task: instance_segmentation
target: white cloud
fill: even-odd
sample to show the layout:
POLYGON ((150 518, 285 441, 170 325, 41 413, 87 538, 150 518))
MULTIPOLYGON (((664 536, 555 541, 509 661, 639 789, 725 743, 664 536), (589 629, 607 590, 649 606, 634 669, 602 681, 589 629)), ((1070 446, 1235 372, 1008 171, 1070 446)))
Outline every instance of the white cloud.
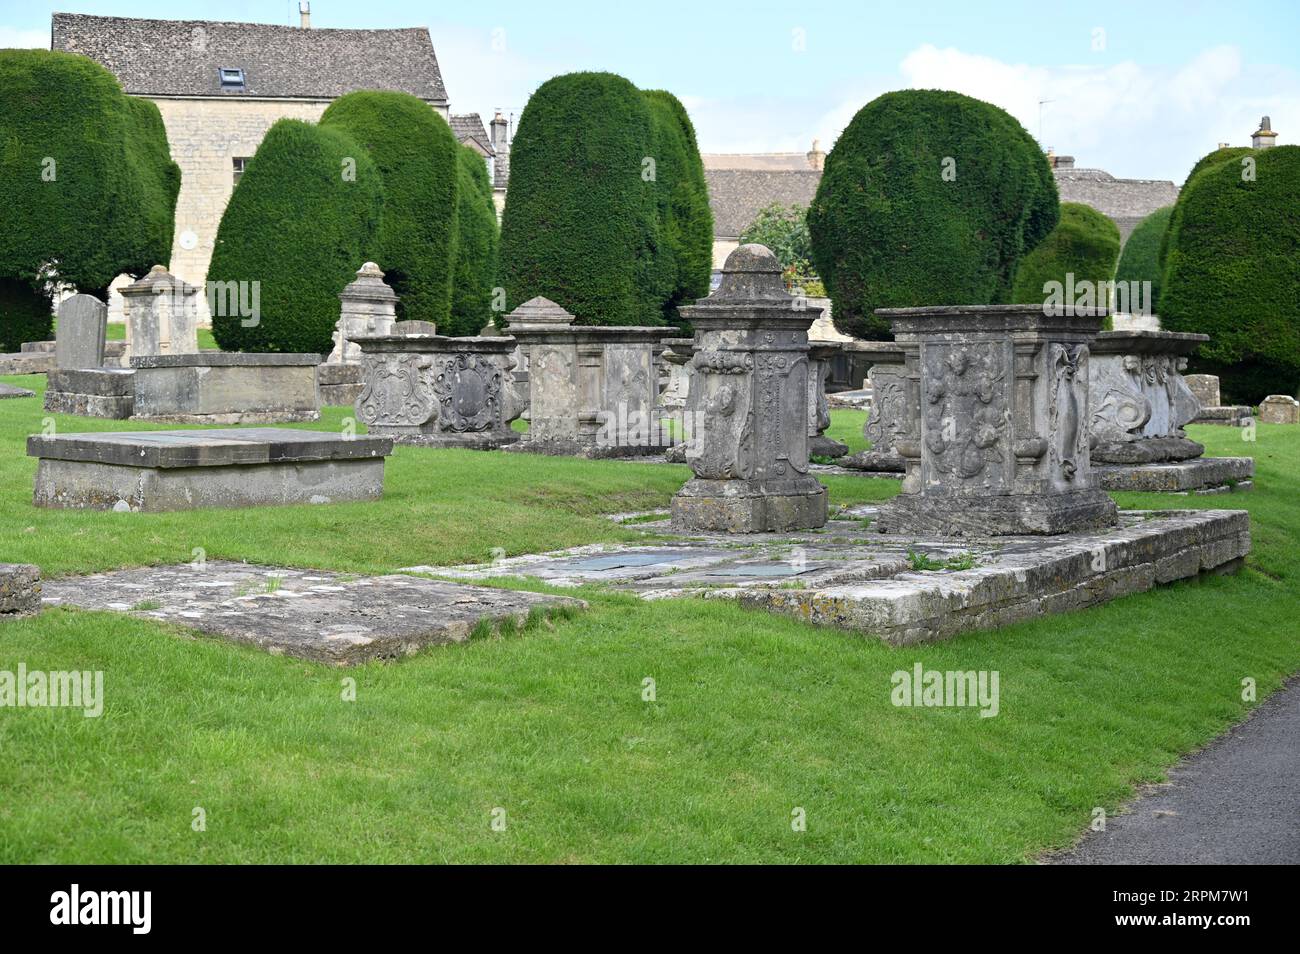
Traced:
POLYGON ((0 26, 0 49, 7 48, 50 48, 50 33, 48 29, 28 30, 21 30, 5 26, 0 26))
MULTIPOLYGON (((1051 100, 1042 106, 1041 140, 1060 154, 1074 155, 1078 166, 1099 167, 1121 177, 1171 179, 1179 184, 1192 164, 1222 141, 1245 146, 1261 115, 1270 114, 1285 134, 1289 118, 1296 118, 1291 142, 1300 139, 1300 75, 1280 68, 1251 66, 1236 47, 1222 46, 1205 50, 1177 69, 1148 68, 1129 61, 1111 64, 1047 67, 1016 63, 926 44, 909 53, 899 65, 901 86, 955 90, 998 105, 1014 115, 1035 137, 1039 135, 1039 100, 1051 100)), ((858 109, 882 90, 862 89, 822 115, 816 126, 820 134, 832 142, 858 109)))

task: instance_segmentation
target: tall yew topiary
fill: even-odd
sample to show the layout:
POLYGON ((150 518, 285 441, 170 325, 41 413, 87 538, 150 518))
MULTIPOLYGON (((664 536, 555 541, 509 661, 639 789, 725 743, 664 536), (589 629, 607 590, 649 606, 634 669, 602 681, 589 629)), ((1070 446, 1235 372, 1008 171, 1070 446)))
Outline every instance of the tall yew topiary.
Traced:
POLYGON ((1211 340, 1201 348, 1197 369, 1219 374, 1227 400, 1254 404, 1271 392, 1295 395, 1300 384, 1300 212, 1300 146, 1284 146, 1250 152, 1253 165, 1243 166, 1241 154, 1203 165, 1186 183, 1174 207, 1165 240, 1166 249, 1160 307, 1162 327, 1168 330, 1209 334, 1211 340))
POLYGON ((60 281, 103 298, 110 283, 120 273, 139 275, 170 258, 175 205, 181 172, 171 158, 159 109, 151 102, 126 96, 110 72, 86 57, 61 52, 0 49, 0 242, 0 277, 7 285, 0 297, 0 348, 12 348, 24 341, 49 336, 49 304, 45 297, 45 279, 55 273, 60 281))
POLYGON ((384 209, 378 237, 377 261, 399 298, 398 315, 403 319, 432 321, 444 326, 450 317, 457 206, 458 144, 448 124, 418 97, 401 92, 361 91, 339 97, 325 110, 319 125, 342 130, 367 151, 379 171, 384 187, 384 209))
MULTIPOLYGON (((1118 227, 1107 217, 1089 206, 1078 203, 1063 203, 1060 207, 1060 220, 1048 236, 1020 260, 1011 296, 1017 304, 1044 301, 1048 294, 1044 286, 1057 281, 1063 289, 1069 284, 1068 276, 1072 275, 1074 285, 1086 280, 1099 288, 1114 279, 1121 241, 1118 227)), ((1106 305, 1104 294, 1095 301, 1097 305, 1106 305)))
POLYGON ((1173 210, 1173 206, 1165 206, 1151 213, 1136 226, 1123 246, 1115 277, 1117 283, 1136 283, 1139 289, 1144 282, 1150 282, 1150 295, 1144 299, 1144 304, 1154 313, 1159 314, 1159 296, 1161 284, 1160 251, 1173 210))
POLYGON ((644 95, 626 79, 609 73, 582 72, 553 77, 534 91, 521 117, 511 148, 511 175, 501 234, 501 264, 509 310, 540 294, 572 312, 580 324, 617 325, 661 324, 663 279, 657 257, 660 253, 657 183, 647 174, 655 145, 651 117, 644 95))
POLYGON ((231 351, 329 353, 340 308, 339 294, 366 260, 377 259, 377 235, 384 198, 380 175, 366 151, 340 129, 285 119, 271 126, 232 194, 220 224, 207 282, 259 282, 260 311, 255 322, 238 315, 213 315, 213 335, 222 349, 231 351))
POLYGON ((668 91, 652 90, 643 93, 650 111, 653 132, 654 184, 656 189, 661 271, 659 275, 664 321, 675 324, 680 321, 676 306, 707 296, 709 290, 712 262, 713 222, 703 164, 690 118, 681 102, 668 91))
POLYGON ((835 323, 843 332, 867 338, 888 337, 888 327, 871 313, 882 306, 1007 303, 1020 258, 1048 235, 1057 223, 1059 198, 1050 166, 1034 140, 1011 115, 992 105, 951 91, 907 90, 884 94, 860 109, 826 158, 824 173, 808 215, 814 263, 831 296, 835 323))
POLYGON ((497 219, 491 184, 484 159, 472 147, 461 145, 458 154, 458 228, 453 277, 451 317, 444 333, 455 336, 476 335, 493 317, 491 310, 492 291, 496 278, 499 238, 497 219))

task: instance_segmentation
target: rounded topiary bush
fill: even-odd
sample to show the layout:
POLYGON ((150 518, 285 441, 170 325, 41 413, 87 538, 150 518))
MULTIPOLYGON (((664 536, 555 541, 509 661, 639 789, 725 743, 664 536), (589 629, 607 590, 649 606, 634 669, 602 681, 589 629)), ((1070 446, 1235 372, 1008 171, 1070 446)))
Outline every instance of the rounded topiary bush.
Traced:
POLYGON ((511 147, 511 174, 501 233, 501 267, 509 310, 540 294, 572 312, 580 324, 615 325, 652 325, 662 321, 657 198, 655 183, 642 176, 654 149, 650 111, 640 91, 626 79, 612 74, 587 72, 556 76, 540 86, 527 102, 511 147))
POLYGON ((1202 167, 1183 187, 1168 226, 1160 308, 1163 329, 1208 334, 1212 339, 1201 348, 1197 369, 1220 373, 1222 389, 1230 400, 1253 404, 1271 392, 1295 394, 1300 380, 1300 213, 1300 146, 1285 146, 1253 151, 1253 176, 1245 174, 1239 154, 1202 167))
POLYGON ((458 226, 452 292, 451 317, 444 333, 455 336, 475 335, 492 319, 491 300, 496 277, 499 237, 496 213, 491 184, 484 159, 472 147, 461 145, 458 156, 458 226))
POLYGON ((366 151, 340 129, 281 119, 270 128, 231 196, 220 225, 208 274, 209 287, 216 282, 260 282, 260 313, 255 324, 238 315, 213 315, 213 335, 222 349, 231 351, 329 353, 340 308, 338 295, 365 261, 377 258, 377 234, 384 200, 380 176, 366 151))
POLYGON ((667 91, 654 90, 643 93, 650 111, 653 132, 659 239, 659 258, 662 268, 659 277, 664 321, 675 324, 681 321, 676 307, 708 295, 712 265, 713 222, 704 170, 693 126, 684 107, 677 98, 667 91))
POLYGON ((378 237, 377 261, 399 298, 398 317, 446 324, 450 316, 457 207, 458 145, 449 125, 426 103, 409 93, 362 91, 341 96, 325 110, 319 125, 343 131, 367 151, 380 173, 384 190, 384 209, 378 237))
POLYGON ((18 351, 24 342, 50 340, 53 328, 53 318, 50 300, 45 294, 35 291, 30 283, 21 279, 0 278, 0 352, 18 351))
POLYGON ((1123 246, 1115 276, 1116 283, 1137 283, 1129 287, 1141 288, 1144 282, 1150 282, 1150 293, 1144 296, 1143 302, 1151 312, 1159 314, 1160 273, 1160 251, 1174 206, 1166 206, 1151 213, 1136 226, 1123 246))
POLYGON ((1096 306, 1107 304, 1102 286, 1114 277, 1121 244, 1118 227, 1108 217, 1088 206, 1077 203, 1062 203, 1058 224, 1046 238, 1020 260, 1011 297, 1017 304, 1044 301, 1048 295, 1047 285, 1055 281, 1063 288, 1068 287, 1071 274, 1074 287, 1086 280, 1097 288, 1096 306))
MULTIPOLYGON (((164 127, 157 107, 149 101, 126 96, 111 73, 86 57, 61 52, 0 49, 0 253, 0 277, 24 282, 42 296, 46 277, 54 271, 60 281, 103 297, 110 282, 120 273, 143 274, 153 265, 170 260, 175 204, 180 182, 180 169, 171 161, 164 127)), ((27 321, 24 295, 6 294, 9 307, 19 309, 10 323, 27 321)))
POLYGON ((1007 302, 1020 258, 1056 227, 1059 199, 1050 166, 1034 140, 1012 116, 995 106, 957 93, 927 90, 904 90, 880 96, 860 109, 833 147, 808 216, 814 263, 832 298, 834 321, 841 331, 860 337, 888 337, 888 327, 871 313, 878 307, 1007 302))

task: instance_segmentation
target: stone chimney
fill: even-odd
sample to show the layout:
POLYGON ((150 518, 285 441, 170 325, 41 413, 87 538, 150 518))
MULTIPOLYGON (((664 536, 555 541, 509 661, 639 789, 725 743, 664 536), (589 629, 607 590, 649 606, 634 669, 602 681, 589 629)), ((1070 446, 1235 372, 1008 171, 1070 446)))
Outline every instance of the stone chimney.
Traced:
POLYGON ((1256 149, 1264 149, 1276 146, 1277 142, 1277 135, 1271 128, 1270 118, 1267 116, 1262 116, 1259 129, 1252 134, 1252 147, 1256 149))
POLYGON ((498 107, 490 124, 490 138, 494 154, 493 163, 493 186, 495 190, 501 191, 506 189, 509 175, 509 124, 498 107))
POLYGON ((302 29, 310 29, 310 4, 309 0, 300 0, 299 4, 300 18, 300 25, 302 29))
POLYGON ((817 171, 823 171, 826 153, 820 150, 819 145, 819 140, 815 138, 812 142, 812 148, 806 155, 807 160, 810 168, 817 171))

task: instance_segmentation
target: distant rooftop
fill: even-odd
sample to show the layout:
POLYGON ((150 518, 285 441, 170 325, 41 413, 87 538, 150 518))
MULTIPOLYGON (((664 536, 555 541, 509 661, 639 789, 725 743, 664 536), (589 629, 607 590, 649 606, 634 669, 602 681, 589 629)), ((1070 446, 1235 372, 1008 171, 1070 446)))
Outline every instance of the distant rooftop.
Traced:
POLYGON ((358 90, 377 89, 407 92, 429 102, 445 106, 447 95, 427 27, 382 30, 318 29, 237 22, 156 20, 55 13, 52 18, 52 49, 82 54, 100 63, 117 76, 127 93, 145 96, 213 96, 330 99, 358 90), (242 84, 222 84, 221 70, 242 70, 242 84))
POLYGON ((491 142, 479 113, 469 114, 454 114, 450 116, 450 125, 458 141, 462 143, 475 142, 487 156, 492 156, 494 152, 491 142))
POLYGON ((815 196, 822 172, 806 168, 799 170, 732 169, 711 169, 706 166, 706 177, 714 223, 714 239, 735 240, 751 224, 759 211, 772 204, 809 206, 815 196))

